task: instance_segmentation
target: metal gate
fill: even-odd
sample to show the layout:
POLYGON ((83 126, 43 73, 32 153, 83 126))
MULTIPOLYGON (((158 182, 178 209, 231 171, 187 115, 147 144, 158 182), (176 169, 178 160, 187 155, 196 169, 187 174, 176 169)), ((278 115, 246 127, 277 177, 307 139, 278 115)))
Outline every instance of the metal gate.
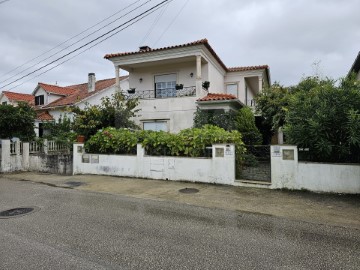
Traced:
POLYGON ((247 150, 245 155, 245 159, 237 170, 237 180, 246 180, 266 182, 271 182, 271 166, 270 149, 270 145, 245 145, 247 150))

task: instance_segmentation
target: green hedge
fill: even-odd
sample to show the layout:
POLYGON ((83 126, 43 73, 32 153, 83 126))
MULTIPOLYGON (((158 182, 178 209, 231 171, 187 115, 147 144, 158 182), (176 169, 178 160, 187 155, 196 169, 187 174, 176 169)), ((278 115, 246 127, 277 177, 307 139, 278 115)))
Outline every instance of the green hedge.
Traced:
POLYGON ((205 148, 217 143, 231 143, 235 144, 237 156, 237 160, 241 161, 245 150, 241 134, 237 131, 228 132, 221 128, 209 125, 206 125, 201 128, 196 128, 186 129, 177 134, 173 134, 161 131, 157 132, 153 131, 135 131, 127 129, 116 129, 110 127, 99 131, 88 140, 85 144, 86 151, 90 153, 117 154, 136 154, 136 146, 139 142, 144 147, 147 154, 152 155, 199 157, 208 156, 205 148))

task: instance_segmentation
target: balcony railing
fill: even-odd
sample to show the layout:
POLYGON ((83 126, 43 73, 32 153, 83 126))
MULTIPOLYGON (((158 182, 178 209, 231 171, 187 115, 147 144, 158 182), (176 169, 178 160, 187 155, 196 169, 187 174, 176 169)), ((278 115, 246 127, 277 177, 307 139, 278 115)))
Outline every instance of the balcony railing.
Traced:
POLYGON ((183 87, 183 89, 178 89, 178 90, 171 88, 167 89, 145 90, 135 90, 132 94, 129 90, 126 95, 128 99, 138 98, 141 99, 159 99, 170 98, 185 97, 189 97, 196 96, 196 88, 195 86, 192 86, 188 87, 183 87))

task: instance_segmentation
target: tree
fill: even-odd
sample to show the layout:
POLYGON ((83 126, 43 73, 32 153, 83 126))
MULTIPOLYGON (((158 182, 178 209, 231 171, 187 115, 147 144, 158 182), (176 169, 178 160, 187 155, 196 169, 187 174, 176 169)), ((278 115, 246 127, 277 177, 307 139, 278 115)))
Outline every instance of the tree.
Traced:
POLYGON ((255 98, 256 102, 256 111, 262 116, 264 120, 264 124, 270 126, 273 133, 277 132, 279 128, 283 126, 285 122, 285 119, 288 108, 291 91, 290 89, 283 86, 276 82, 271 86, 266 88, 255 98))
POLYGON ((243 142, 248 145, 260 144, 262 140, 262 137, 260 133, 255 124, 255 117, 250 108, 244 107, 237 111, 233 111, 225 112, 221 110, 201 110, 198 108, 194 116, 194 128, 200 128, 206 125, 213 125, 224 129, 227 131, 231 131, 235 130, 240 132, 242 135, 243 142))
POLYGON ((34 123, 36 116, 35 111, 26 103, 20 102, 17 107, 10 105, 0 105, 0 138, 10 138, 17 137, 21 140, 27 141, 32 140, 35 136, 34 127, 34 123))
POLYGON ((334 80, 315 77, 306 78, 295 87, 295 91, 291 96, 286 117, 286 122, 284 130, 288 143, 295 144, 302 148, 310 148, 311 159, 315 161, 330 161, 345 162, 355 160, 360 161, 360 83, 353 77, 341 79, 338 85, 334 80))
POLYGON ((130 119, 135 116, 138 111, 135 107, 139 104, 137 99, 128 99, 127 101, 121 93, 116 93, 109 97, 103 98, 101 105, 88 105, 83 109, 76 107, 71 108, 71 110, 74 114, 73 130, 78 134, 84 135, 87 138, 94 134, 99 130, 107 127, 124 128, 138 128, 136 124, 130 119))

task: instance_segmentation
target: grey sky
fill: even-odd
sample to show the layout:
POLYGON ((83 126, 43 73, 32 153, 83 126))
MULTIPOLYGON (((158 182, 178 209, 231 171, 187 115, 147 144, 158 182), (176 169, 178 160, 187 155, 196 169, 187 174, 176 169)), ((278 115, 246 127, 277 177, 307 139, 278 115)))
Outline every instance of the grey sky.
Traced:
MULTIPOLYGON (((313 74, 315 69, 323 75, 337 78, 346 75, 360 49, 360 0, 215 0, 173 0, 165 10, 145 42, 141 43, 149 29, 163 9, 161 9, 99 45, 66 63, 16 88, 11 88, 28 80, 31 76, 1 90, 10 90, 29 93, 35 89, 37 82, 64 85, 86 82, 88 72, 95 72, 98 80, 114 76, 114 69, 111 63, 103 58, 104 54, 137 50, 139 45, 148 45, 153 48, 185 43, 206 38, 223 61, 228 66, 243 66, 269 64, 273 81, 278 81, 286 85, 295 84, 305 75, 313 74), (321 63, 314 69, 315 62, 321 63), (183 7, 181 14, 174 20, 183 7)), ((82 31, 135 1, 136 0, 61 0, 11 0, 0 4, 0 81, 4 80, 15 73, 1 76, 5 73, 82 31)), ((141 12, 137 11, 105 29, 108 30, 141 12)), ((0 83, 0 87, 13 80, 35 69, 33 68, 9 81, 0 83)), ((142 10, 162 1, 152 0, 142 10)), ((90 40, 89 37, 72 48, 79 46, 90 40)), ((103 30, 91 38, 106 32, 103 30)), ((64 55, 69 49, 57 55, 64 55)), ((147 1, 141 0, 138 4, 147 1)))

